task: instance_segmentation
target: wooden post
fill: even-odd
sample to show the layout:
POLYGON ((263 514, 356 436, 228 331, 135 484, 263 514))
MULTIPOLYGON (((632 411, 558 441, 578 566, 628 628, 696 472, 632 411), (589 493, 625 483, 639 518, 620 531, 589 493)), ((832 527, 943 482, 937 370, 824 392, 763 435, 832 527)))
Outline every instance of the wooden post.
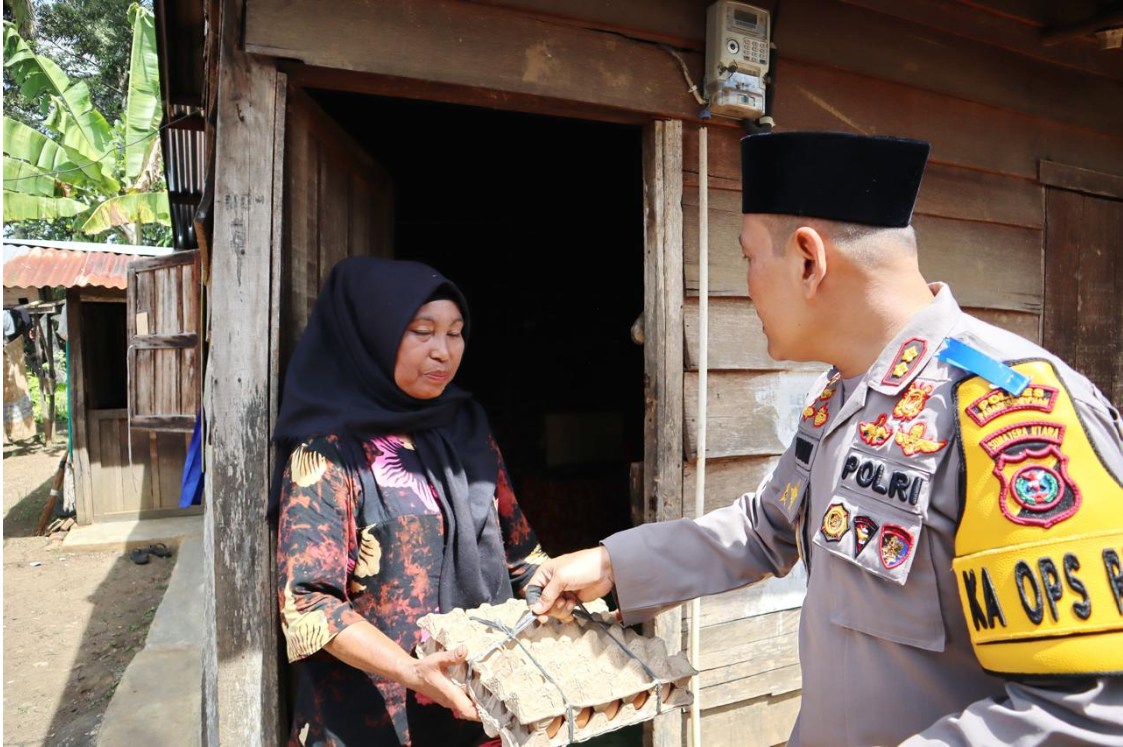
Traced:
POLYGON ((210 343, 205 382, 207 480, 205 491, 204 549, 205 628, 203 692, 204 745, 274 745, 280 742, 276 601, 271 574, 270 538, 265 516, 269 478, 270 329, 276 309, 271 306, 274 158, 273 144, 278 90, 276 65, 243 53, 241 35, 245 0, 223 0, 220 5, 214 222, 209 291, 210 343))
MULTIPOLYGON (((677 121, 656 121, 645 127, 643 145, 645 236, 645 298, 644 321, 645 440, 643 474, 648 519, 661 522, 683 516, 682 478, 683 450, 683 390, 684 374, 682 309, 684 293, 682 201, 682 123, 677 121)), ((655 747, 678 747, 683 744, 683 716, 679 709, 658 717, 645 732, 645 741, 655 747)), ((681 606, 656 616, 647 631, 664 640, 670 653, 683 650, 681 606)))
POLYGON ((88 423, 86 413, 86 382, 84 372, 84 331, 82 325, 82 303, 78 289, 72 288, 67 291, 67 309, 68 343, 70 347, 70 367, 68 371, 68 392, 72 426, 73 462, 75 477, 77 520, 81 525, 93 522, 93 508, 92 499, 93 491, 88 444, 88 423))
POLYGON ((44 412, 44 428, 45 440, 48 444, 53 442, 56 411, 56 376, 54 360, 55 338, 50 312, 42 316, 44 332, 44 346, 46 350, 47 364, 47 377, 48 391, 47 408, 44 412))

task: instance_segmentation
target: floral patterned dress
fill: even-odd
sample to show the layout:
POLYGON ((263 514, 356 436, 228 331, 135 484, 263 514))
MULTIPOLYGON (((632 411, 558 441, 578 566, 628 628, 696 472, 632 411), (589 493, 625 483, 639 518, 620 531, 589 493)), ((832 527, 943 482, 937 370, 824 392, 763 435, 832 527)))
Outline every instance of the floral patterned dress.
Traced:
MULTIPOLYGON (((438 610, 438 592, 443 556, 445 524, 435 489, 428 481, 418 453, 407 435, 373 438, 363 445, 377 488, 377 495, 364 495, 359 476, 348 471, 339 454, 336 437, 327 436, 303 444, 294 450, 284 472, 277 552, 279 594, 289 662, 295 662, 296 697, 290 745, 449 745, 474 745, 486 739, 479 723, 460 720, 439 704, 419 704, 416 694, 394 681, 348 666, 323 650, 324 645, 347 626, 362 620, 368 621, 410 653, 423 637, 416 623, 421 616, 438 610)), ((512 586, 519 591, 546 557, 517 504, 499 450, 492 444, 500 470, 495 500, 512 586)))

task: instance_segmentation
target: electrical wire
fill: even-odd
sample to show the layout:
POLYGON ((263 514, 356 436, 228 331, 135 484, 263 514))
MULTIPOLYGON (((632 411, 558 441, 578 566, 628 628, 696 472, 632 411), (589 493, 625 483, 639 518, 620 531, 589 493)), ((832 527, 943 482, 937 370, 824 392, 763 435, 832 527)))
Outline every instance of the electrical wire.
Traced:
POLYGON ((701 106, 705 107, 708 103, 704 97, 699 92, 698 86, 693 82, 686 64, 681 55, 672 47, 666 44, 658 44, 658 46, 672 56, 678 63, 681 69, 683 76, 689 87, 687 92, 693 95, 696 102, 701 106))
MULTIPOLYGON (((116 152, 118 148, 114 147, 100 157, 85 164, 66 169, 46 171, 33 175, 3 179, 4 184, 12 182, 30 179, 36 179, 79 171, 95 164, 100 164, 103 160, 116 152)), ((176 118, 159 127, 153 132, 143 137, 131 142, 123 144, 120 149, 128 148, 133 145, 139 144, 157 136, 164 130, 194 115, 187 113, 176 118)), ((24 162, 33 167, 29 162, 24 162)))

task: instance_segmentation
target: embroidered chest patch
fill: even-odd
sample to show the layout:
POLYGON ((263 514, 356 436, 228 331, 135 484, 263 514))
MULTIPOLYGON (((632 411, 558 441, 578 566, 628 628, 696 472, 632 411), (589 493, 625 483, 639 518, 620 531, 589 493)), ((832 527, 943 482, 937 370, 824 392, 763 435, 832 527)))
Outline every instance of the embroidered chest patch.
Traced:
POLYGON ((928 399, 933 392, 933 385, 919 382, 912 382, 905 393, 895 406, 893 411, 894 417, 901 421, 912 420, 922 412, 928 399))
POLYGON ((914 543, 913 535, 904 528, 893 524, 886 524, 881 528, 880 541, 881 560, 884 567, 891 570, 900 566, 907 560, 913 549, 914 543))
POLYGON ((841 503, 833 503, 828 508, 823 517, 821 531, 827 541, 838 542, 846 533, 849 529, 850 514, 847 508, 841 503))
POLYGON ((903 425, 895 434, 895 441, 905 455, 910 457, 919 454, 930 454, 938 452, 947 445, 947 440, 937 440, 926 438, 927 423, 918 423, 906 429, 903 425))
POLYGON ((863 442, 871 446, 880 446, 888 442, 896 429, 888 424, 888 417, 887 413, 881 413, 873 422, 859 422, 859 436, 863 442))

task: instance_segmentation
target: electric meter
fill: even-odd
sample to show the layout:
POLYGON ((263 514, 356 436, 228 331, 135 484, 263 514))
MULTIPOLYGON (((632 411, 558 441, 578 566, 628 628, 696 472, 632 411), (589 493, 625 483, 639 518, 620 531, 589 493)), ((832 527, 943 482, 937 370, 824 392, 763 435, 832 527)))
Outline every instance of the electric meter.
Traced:
POLYGON ((707 12, 707 40, 704 88, 712 114, 739 119, 756 119, 765 114, 765 77, 769 69, 770 17, 767 11, 744 3, 720 0, 710 6, 707 12))

